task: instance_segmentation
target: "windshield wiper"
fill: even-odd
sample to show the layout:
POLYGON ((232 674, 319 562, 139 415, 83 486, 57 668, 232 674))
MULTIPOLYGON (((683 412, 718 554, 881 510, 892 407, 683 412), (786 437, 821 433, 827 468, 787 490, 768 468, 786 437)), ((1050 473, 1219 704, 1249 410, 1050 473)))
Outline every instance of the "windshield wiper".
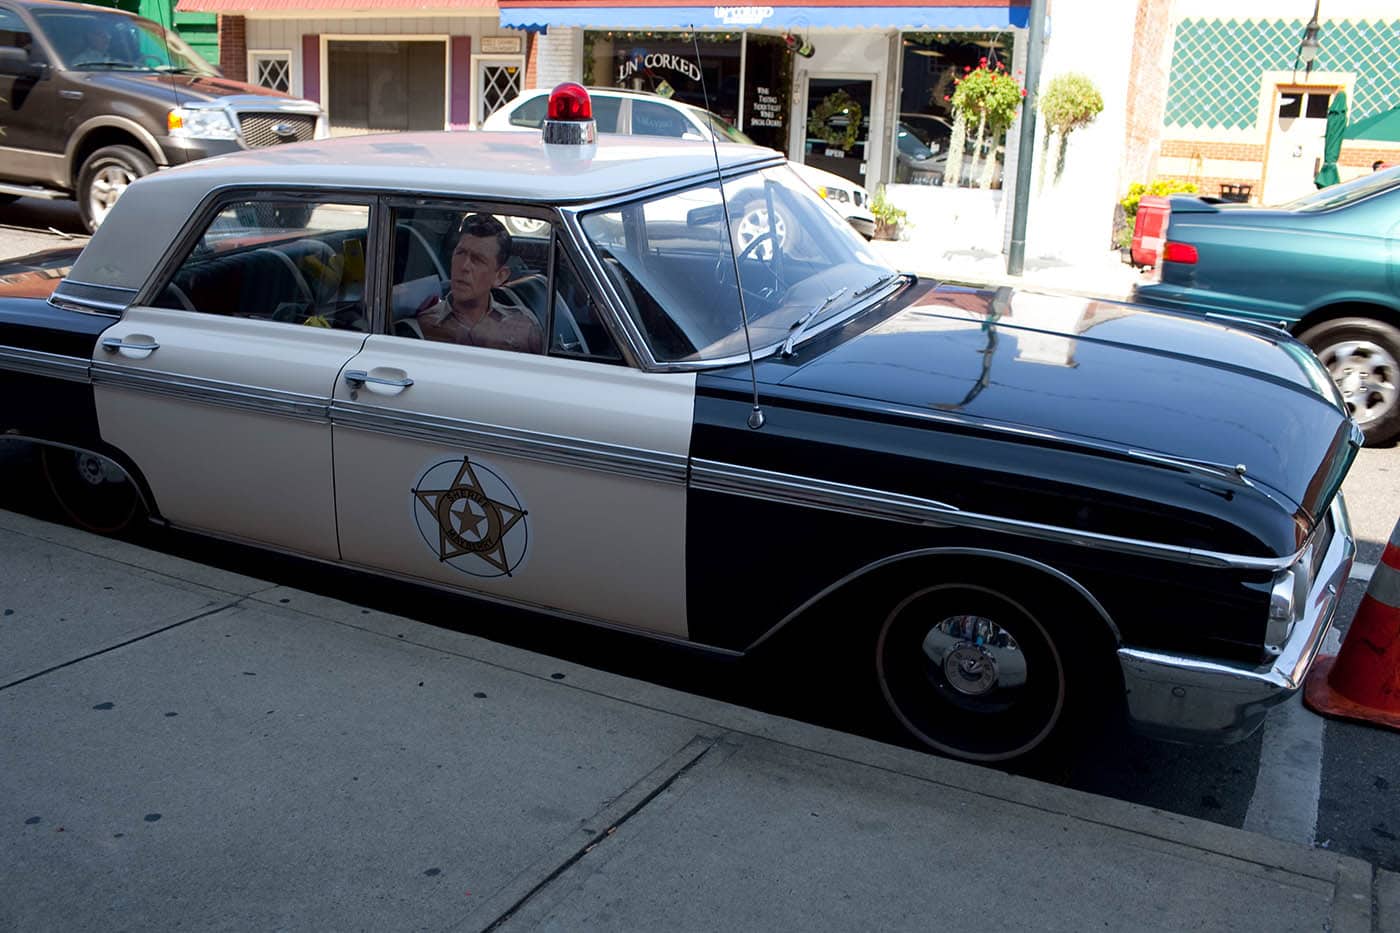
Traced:
POLYGON ((109 61, 85 61, 72 66, 76 69, 81 70, 96 68, 119 68, 133 70, 151 70, 144 66, 126 61, 107 60, 109 61))
POLYGON ((843 287, 826 297, 820 305, 810 310, 797 319, 790 327, 790 333, 782 346, 781 355, 786 358, 792 356, 794 352, 794 346, 812 320, 848 290, 847 287, 843 287))
POLYGON ((894 272, 881 277, 869 285, 862 288, 853 295, 853 299, 858 299, 867 295, 890 283, 893 279, 902 278, 902 273, 894 272))

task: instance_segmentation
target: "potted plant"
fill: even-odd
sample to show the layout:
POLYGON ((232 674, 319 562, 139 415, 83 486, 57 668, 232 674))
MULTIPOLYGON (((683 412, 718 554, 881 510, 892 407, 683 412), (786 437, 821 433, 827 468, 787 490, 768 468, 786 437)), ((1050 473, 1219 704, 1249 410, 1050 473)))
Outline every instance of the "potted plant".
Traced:
POLYGON ((892 240, 898 238, 899 232, 907 217, 907 212, 893 204, 888 198, 885 187, 881 186, 877 191, 875 196, 871 203, 871 212, 876 221, 875 238, 892 240))

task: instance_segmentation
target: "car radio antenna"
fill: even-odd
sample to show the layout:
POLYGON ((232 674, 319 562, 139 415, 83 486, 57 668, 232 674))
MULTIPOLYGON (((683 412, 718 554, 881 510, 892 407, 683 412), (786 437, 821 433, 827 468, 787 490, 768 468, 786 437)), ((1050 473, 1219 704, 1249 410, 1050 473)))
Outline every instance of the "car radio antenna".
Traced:
MULTIPOLYGON (((766 419, 760 406, 755 363, 749 329, 748 317, 734 237, 717 146, 717 132, 710 126, 710 139, 715 162, 725 228, 728 238, 729 252, 733 265, 736 287, 750 370, 753 405, 746 424, 752 429, 757 430, 763 427, 766 419)), ((693 23, 691 33, 694 46, 697 70, 699 74, 703 99, 706 111, 710 111, 708 96, 698 42, 698 34, 693 23)), ((773 245, 776 251, 776 239, 773 245)))
POLYGON ((165 4, 157 4, 157 11, 162 32, 161 37, 170 68, 167 72, 167 76, 176 104, 176 109, 183 109, 183 106, 174 73, 174 63, 169 40, 169 32, 173 31, 173 5, 170 9, 171 23, 167 26, 165 20, 165 4))

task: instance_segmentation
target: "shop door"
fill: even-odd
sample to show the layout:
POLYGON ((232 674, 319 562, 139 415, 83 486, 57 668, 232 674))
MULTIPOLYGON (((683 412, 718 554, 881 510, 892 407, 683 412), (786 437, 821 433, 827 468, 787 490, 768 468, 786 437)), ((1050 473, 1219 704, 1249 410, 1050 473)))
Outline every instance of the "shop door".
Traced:
POLYGON ((867 173, 873 77, 857 77, 809 76, 806 89, 805 140, 802 159, 804 163, 836 174, 864 187, 867 173))
POLYGON ((1326 114, 1335 88, 1285 88, 1278 88, 1274 107, 1262 204, 1279 204, 1316 190, 1313 180, 1321 166, 1326 130, 1326 114))
POLYGON ((332 135, 445 129, 447 117, 445 87, 447 43, 441 40, 383 40, 335 39, 327 42, 327 74, 328 111, 332 135))
POLYGON ((504 104, 518 96, 522 92, 524 70, 518 58, 500 59, 490 59, 477 56, 476 61, 476 78, 474 85, 477 94, 476 107, 476 125, 480 126, 487 118, 504 104))

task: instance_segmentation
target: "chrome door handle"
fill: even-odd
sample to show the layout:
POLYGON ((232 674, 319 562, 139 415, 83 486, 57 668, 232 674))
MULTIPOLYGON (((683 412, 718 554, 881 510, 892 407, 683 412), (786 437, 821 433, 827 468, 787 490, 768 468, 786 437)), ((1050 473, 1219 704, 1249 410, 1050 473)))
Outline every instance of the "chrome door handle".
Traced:
POLYGON ((414 380, 410 377, 405 377, 398 379, 393 379, 370 375, 364 370, 346 370, 343 379, 353 387, 368 383, 399 388, 404 388, 414 385, 414 380))
POLYGON ((122 350, 153 351, 159 348, 159 344, 155 341, 137 342, 124 342, 123 338, 109 337, 101 341, 102 347, 109 352, 117 352, 122 350))

